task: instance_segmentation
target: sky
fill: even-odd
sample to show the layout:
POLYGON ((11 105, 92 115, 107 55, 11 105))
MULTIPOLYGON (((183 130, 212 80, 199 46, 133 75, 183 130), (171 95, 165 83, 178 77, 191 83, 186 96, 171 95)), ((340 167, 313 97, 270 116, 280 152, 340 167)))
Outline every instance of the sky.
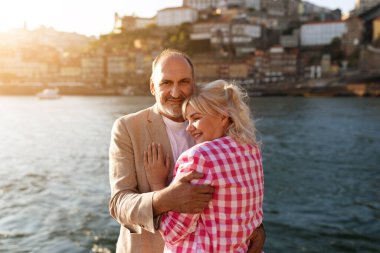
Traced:
MULTIPOLYGON (((0 32, 5 32, 15 28, 21 28, 26 24, 27 29, 35 29, 43 25, 47 27, 51 27, 59 31, 70 32, 74 32, 87 35, 97 35, 109 33, 112 30, 114 21, 114 13, 116 12, 122 15, 134 15, 144 17, 151 17, 155 15, 158 10, 168 7, 173 7, 182 5, 182 0, 0 0, 0 32)), ((339 8, 344 12, 348 12, 353 9, 355 0, 310 0, 308 1, 321 6, 333 9, 339 8)))

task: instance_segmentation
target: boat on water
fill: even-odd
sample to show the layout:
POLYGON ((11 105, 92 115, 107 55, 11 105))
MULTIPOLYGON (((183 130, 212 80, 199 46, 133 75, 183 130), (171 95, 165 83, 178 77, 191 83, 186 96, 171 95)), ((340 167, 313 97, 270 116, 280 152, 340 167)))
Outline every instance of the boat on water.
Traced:
POLYGON ((40 99, 57 99, 61 97, 59 94, 59 90, 57 88, 55 89, 45 89, 35 95, 40 99))

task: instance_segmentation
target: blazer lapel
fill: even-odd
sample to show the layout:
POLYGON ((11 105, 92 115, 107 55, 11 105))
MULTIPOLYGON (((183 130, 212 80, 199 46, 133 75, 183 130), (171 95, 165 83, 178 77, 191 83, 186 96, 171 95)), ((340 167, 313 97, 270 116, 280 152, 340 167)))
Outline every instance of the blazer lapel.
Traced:
POLYGON ((161 115, 158 111, 157 104, 153 105, 155 106, 152 106, 148 114, 147 120, 148 124, 148 130, 151 138, 153 142, 157 144, 161 144, 163 148, 164 152, 164 156, 168 152, 170 157, 171 162, 170 167, 169 178, 172 179, 172 172, 176 161, 173 160, 173 157, 172 150, 169 138, 167 134, 166 127, 161 115))

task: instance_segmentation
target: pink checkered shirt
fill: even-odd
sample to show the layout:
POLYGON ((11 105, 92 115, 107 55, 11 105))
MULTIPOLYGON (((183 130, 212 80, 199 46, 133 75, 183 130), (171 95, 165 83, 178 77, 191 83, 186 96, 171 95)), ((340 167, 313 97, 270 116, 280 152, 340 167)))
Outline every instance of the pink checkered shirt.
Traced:
POLYGON ((257 146, 237 143, 232 137, 227 136, 212 141, 199 144, 184 152, 179 158, 176 164, 173 181, 177 180, 185 173, 192 171, 198 171, 205 175, 202 179, 192 181, 193 184, 210 184, 216 188, 213 198, 208 207, 200 214, 188 214, 169 212, 162 217, 160 231, 165 241, 165 252, 238 252, 247 252, 249 241, 249 237, 255 229, 262 223, 263 217, 262 207, 264 186, 261 153, 257 146))

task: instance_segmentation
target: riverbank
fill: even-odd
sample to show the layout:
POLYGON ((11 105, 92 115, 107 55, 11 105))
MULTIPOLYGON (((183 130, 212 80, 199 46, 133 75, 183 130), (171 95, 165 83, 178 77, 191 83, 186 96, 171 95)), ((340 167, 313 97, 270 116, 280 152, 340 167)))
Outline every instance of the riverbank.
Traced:
MULTIPOLYGON (((78 87, 74 87, 61 86, 59 89, 59 95, 67 95, 90 96, 111 96, 122 95, 117 89, 109 88, 83 87, 85 86, 78 87)), ((40 92, 45 88, 43 87, 25 86, 0 86, 0 95, 4 95, 27 96, 31 96, 35 95, 40 92)))
MULTIPOLYGON (((254 97, 263 96, 261 97, 272 96, 284 96, 307 97, 380 97, 380 84, 376 83, 367 84, 359 83, 358 84, 354 84, 331 86, 321 86, 312 87, 296 85, 291 87, 277 86, 266 86, 247 89, 249 96, 254 97)), ((64 96, 67 95, 90 96, 125 96, 126 94, 115 88, 78 87, 67 87, 63 86, 59 88, 59 94, 64 96)), ((0 86, 0 95, 27 96, 34 96, 43 89, 42 87, 26 86, 0 86)), ((148 94, 135 94, 138 95, 150 95, 148 94)))
POLYGON ((254 89, 248 89, 248 95, 252 97, 259 96, 283 96, 306 97, 380 97, 380 85, 366 84, 352 84, 343 86, 319 87, 294 87, 282 89, 276 88, 254 89))

